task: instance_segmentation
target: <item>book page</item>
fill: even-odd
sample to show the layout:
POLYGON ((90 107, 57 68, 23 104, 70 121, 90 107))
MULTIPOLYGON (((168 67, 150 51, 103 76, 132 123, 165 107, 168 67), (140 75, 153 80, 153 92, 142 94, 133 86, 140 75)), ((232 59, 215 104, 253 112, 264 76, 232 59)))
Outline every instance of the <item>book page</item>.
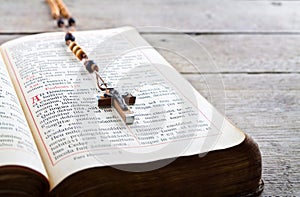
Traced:
POLYGON ((112 107, 98 108, 97 103, 99 98, 103 93, 98 91, 94 74, 88 73, 81 62, 73 55, 64 43, 64 33, 51 33, 29 36, 4 44, 3 49, 6 61, 10 66, 10 74, 19 88, 20 97, 33 133, 37 141, 50 177, 50 184, 52 188, 69 175, 79 170, 90 167, 134 163, 141 163, 176 157, 204 153, 214 150, 223 149, 237 145, 243 141, 245 137, 243 133, 233 126, 212 106, 156 51, 131 27, 97 31, 74 32, 77 42, 98 65, 100 69, 99 73, 110 86, 115 88, 122 94, 128 92, 134 94, 137 99, 135 105, 129 107, 135 114, 135 122, 131 125, 125 125, 112 107))
POLYGON ((31 133, 20 104, 17 96, 15 92, 4 63, 1 57, 0 60, 0 159, 1 157, 0 164, 1 167, 11 165, 15 165, 27 167, 37 171, 47 177, 46 172, 43 165, 36 146, 31 133))

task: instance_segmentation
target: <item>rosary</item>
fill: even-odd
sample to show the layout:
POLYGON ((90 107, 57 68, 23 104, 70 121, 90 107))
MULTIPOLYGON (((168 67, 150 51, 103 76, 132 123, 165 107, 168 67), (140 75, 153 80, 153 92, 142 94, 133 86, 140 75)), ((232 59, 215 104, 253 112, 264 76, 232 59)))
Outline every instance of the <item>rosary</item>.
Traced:
POLYGON ((47 0, 48 4, 50 8, 52 17, 57 20, 57 24, 59 28, 64 28, 66 32, 65 39, 66 44, 72 52, 84 65, 86 69, 89 73, 95 73, 98 88, 104 94, 98 100, 98 107, 106 107, 113 106, 126 124, 132 124, 134 120, 134 113, 129 109, 128 105, 132 105, 135 103, 136 97, 129 93, 125 95, 121 95, 118 91, 113 88, 109 88, 98 72, 100 68, 95 64, 93 60, 89 60, 87 55, 75 41, 75 38, 71 32, 75 31, 75 21, 71 14, 62 0, 47 0), (68 19, 68 26, 65 25, 63 19, 68 19))

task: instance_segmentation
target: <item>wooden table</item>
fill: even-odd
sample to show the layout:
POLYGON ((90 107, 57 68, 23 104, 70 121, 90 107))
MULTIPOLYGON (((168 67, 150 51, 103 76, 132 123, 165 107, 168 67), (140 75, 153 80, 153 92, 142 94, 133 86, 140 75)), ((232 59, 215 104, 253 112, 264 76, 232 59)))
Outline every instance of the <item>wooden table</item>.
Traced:
MULTIPOLYGON (((263 176, 265 183, 265 189, 262 196, 300 196, 300 47, 300 1, 255 1, 177 0, 152 1, 140 0, 65 0, 76 19, 80 30, 99 29, 131 25, 139 28, 145 38, 156 47, 165 47, 171 51, 160 50, 163 55, 210 101, 236 125, 255 139, 259 145, 263 156, 263 176), (200 45, 194 49, 184 40, 183 32, 189 36, 188 41, 192 39, 200 45), (185 59, 173 52, 188 54, 187 59, 201 66, 198 70, 185 59), (155 28, 143 28, 146 26, 160 26, 155 28)), ((16 0, 2 0, 0 8, 0 43, 28 34, 51 31, 58 31, 50 17, 47 5, 43 0, 32 0, 28 1, 16 0)))

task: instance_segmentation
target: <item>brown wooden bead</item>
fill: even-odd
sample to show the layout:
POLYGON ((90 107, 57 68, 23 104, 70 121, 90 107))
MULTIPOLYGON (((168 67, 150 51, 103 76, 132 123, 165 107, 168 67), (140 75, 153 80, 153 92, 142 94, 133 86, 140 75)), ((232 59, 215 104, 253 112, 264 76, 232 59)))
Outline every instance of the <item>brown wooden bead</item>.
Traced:
POLYGON ((81 61, 83 59, 88 59, 88 58, 86 54, 76 42, 71 42, 73 41, 69 40, 68 39, 67 44, 69 47, 69 48, 76 57, 81 61))
POLYGON ((84 51, 82 49, 78 49, 80 50, 77 50, 76 54, 75 54, 78 59, 81 60, 86 56, 84 51))
POLYGON ((75 56, 76 54, 76 52, 81 49, 80 46, 76 45, 77 46, 73 47, 72 51, 74 54, 75 56))
POLYGON ((77 43, 69 40, 66 42, 68 42, 67 44, 72 52, 80 61, 84 59, 87 59, 88 58, 86 54, 77 43))
POLYGON ((70 42, 69 45, 70 50, 71 50, 78 44, 75 42, 70 42))
POLYGON ((66 18, 70 18, 71 16, 71 14, 64 3, 63 2, 62 0, 56 0, 56 3, 60 10, 61 15, 66 18))
POLYGON ((52 19, 58 19, 60 15, 60 13, 59 9, 57 5, 54 1, 55 0, 47 0, 47 2, 50 8, 52 17, 54 18, 52 19))

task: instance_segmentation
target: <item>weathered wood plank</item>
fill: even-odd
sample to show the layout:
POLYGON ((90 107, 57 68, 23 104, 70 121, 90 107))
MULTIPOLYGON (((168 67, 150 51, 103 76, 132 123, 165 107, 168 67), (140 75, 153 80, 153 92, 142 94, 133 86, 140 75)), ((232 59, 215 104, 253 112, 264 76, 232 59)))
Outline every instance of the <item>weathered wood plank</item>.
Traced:
MULTIPOLYGON (((98 29, 130 25, 138 27, 151 26, 167 27, 176 29, 182 32, 285 32, 299 32, 300 26, 299 20, 300 16, 299 10, 300 6, 300 2, 294 1, 287 1, 276 3, 269 1, 256 1, 204 0, 200 1, 194 0, 181 1, 175 0, 168 0, 164 1, 156 0, 149 1, 143 0, 104 0, 100 1, 96 0, 91 0, 87 2, 84 0, 65 0, 65 1, 78 22, 78 29, 98 29)), ((17 0, 13 1, 9 0, 2 0, 0 8, 1 17, 0 28, 0 33, 15 32, 30 32, 55 31, 56 27, 52 22, 47 5, 44 0, 35 0, 27 1, 17 0)), ((164 29, 153 28, 147 29, 143 29, 143 31, 162 31, 167 32, 170 30, 164 29)))
POLYGON ((233 72, 237 73, 242 72, 254 72, 258 73, 263 72, 300 72, 299 59, 300 49, 295 43, 300 42, 300 35, 202 35, 198 36, 163 34, 142 34, 154 47, 161 48, 160 53, 168 59, 172 59, 174 66, 179 70, 186 73, 197 72, 212 72, 216 73, 221 72, 233 72), (191 62, 195 65, 194 67, 191 62))
MULTIPOLYGON (((211 83, 215 77, 220 77, 214 74, 204 76, 196 75, 185 75, 186 78, 209 100, 220 110, 225 112, 226 116, 237 126, 254 138, 259 145, 263 156, 263 176, 265 183, 265 189, 262 196, 299 196, 300 188, 300 148, 299 144, 300 140, 300 78, 300 74, 262 74, 258 75, 240 74, 229 74, 221 75, 224 83, 226 98, 222 98, 219 93, 222 89, 208 89, 207 82, 211 83), (204 78, 208 79, 205 82, 204 78)), ((213 87, 222 87, 214 85, 213 87)))

